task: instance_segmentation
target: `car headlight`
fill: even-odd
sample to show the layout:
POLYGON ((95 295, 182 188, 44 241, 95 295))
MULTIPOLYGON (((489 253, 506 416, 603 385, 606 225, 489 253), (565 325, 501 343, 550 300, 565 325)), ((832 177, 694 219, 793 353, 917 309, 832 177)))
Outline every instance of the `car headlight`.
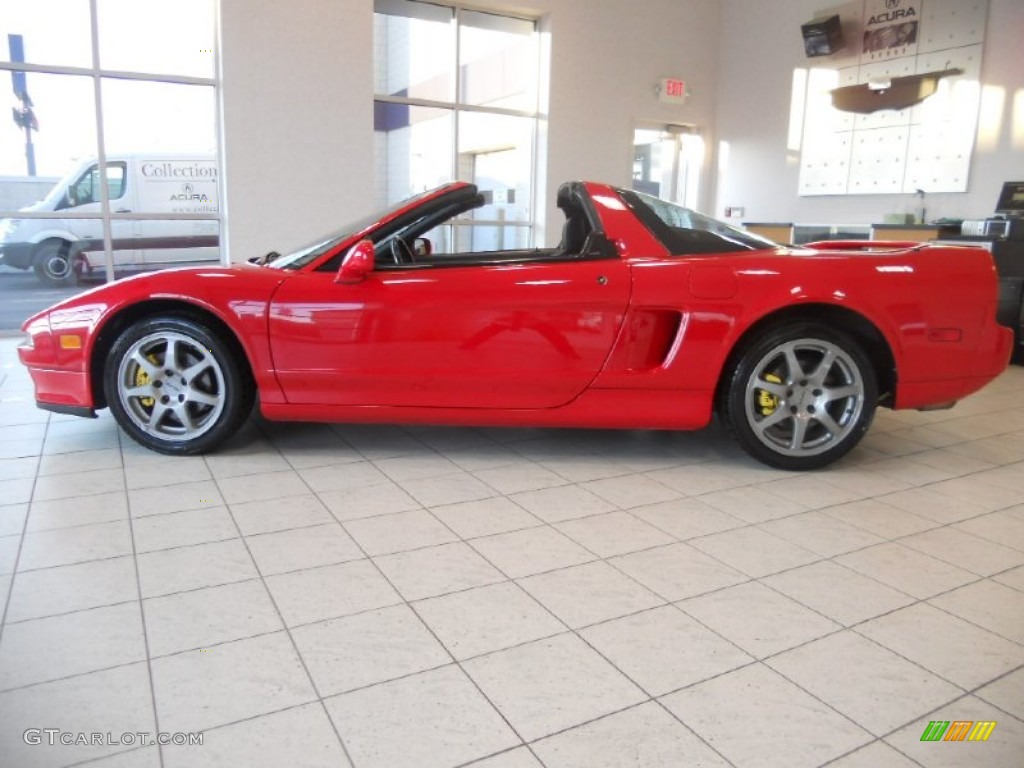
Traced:
POLYGON ((0 221, 0 241, 4 240, 21 225, 21 221, 16 219, 4 219, 0 221))

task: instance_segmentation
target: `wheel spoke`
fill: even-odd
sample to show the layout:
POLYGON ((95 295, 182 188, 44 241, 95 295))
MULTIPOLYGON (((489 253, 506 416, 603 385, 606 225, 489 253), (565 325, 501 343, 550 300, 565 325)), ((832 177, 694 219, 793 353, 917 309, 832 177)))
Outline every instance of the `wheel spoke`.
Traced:
POLYGON ((170 337, 166 339, 166 347, 164 359, 164 367, 167 369, 178 372, 177 353, 177 339, 170 337))
POLYGON ((830 347, 825 350, 824 355, 816 368, 810 377, 812 381, 818 384, 823 384, 836 360, 836 352, 834 348, 830 347))
POLYGON ((816 414, 816 419, 829 433, 832 438, 839 436, 843 429, 832 417, 827 411, 816 414))
POLYGON ((190 388, 186 397, 187 398, 186 402, 191 402, 209 406, 215 406, 220 402, 220 398, 216 395, 206 393, 196 389, 190 388))
POLYGON ((187 401, 174 408, 174 412, 177 417, 188 434, 196 430, 196 426, 188 407, 187 401))
POLYGON ((807 430, 808 420, 800 418, 793 418, 793 432, 791 437, 789 446, 791 450, 798 450, 802 448, 807 430))
POLYGON ((159 431, 162 421, 168 412, 173 409, 161 403, 155 404, 151 413, 149 421, 146 427, 151 433, 155 433, 159 431))
POLYGON ((761 434, 763 439, 765 439, 764 434, 767 430, 791 417, 789 413, 782 409, 776 409, 772 414, 756 422, 752 425, 755 431, 761 434))
POLYGON ((768 381, 762 377, 758 377, 757 381, 754 388, 758 390, 762 390, 767 392, 777 398, 782 399, 787 396, 787 384, 768 381))
POLYGON ((124 390, 125 396, 131 398, 156 398, 157 395, 151 384, 147 383, 133 387, 129 387, 124 390))
POLYGON ((208 369, 213 367, 213 363, 208 355, 204 354, 201 359, 181 372, 181 376, 187 380, 190 381, 208 369))
POLYGON ((142 354, 140 350, 136 349, 131 355, 131 360, 141 368, 151 379, 157 377, 159 373, 158 368, 147 358, 142 354))
POLYGON ((832 402, 852 397, 860 396, 861 392, 860 387, 854 384, 838 387, 825 389, 823 395, 827 402, 832 402))
POLYGON ((796 348, 794 343, 787 343, 782 350, 783 354, 786 361, 789 375, 787 379, 787 383, 791 383, 804 375, 803 368, 796 354, 796 348))

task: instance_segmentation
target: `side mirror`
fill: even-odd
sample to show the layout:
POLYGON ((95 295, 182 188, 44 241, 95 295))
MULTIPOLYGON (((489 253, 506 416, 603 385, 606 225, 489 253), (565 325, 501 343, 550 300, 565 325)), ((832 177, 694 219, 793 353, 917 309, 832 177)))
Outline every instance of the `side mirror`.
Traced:
POLYGON ((430 240, 424 237, 419 237, 415 239, 412 249, 415 259, 424 259, 430 257, 432 253, 432 244, 430 240))
POLYGON ((355 284, 363 281, 368 274, 374 270, 375 248, 371 240, 360 240, 345 254, 334 283, 345 284, 355 284))

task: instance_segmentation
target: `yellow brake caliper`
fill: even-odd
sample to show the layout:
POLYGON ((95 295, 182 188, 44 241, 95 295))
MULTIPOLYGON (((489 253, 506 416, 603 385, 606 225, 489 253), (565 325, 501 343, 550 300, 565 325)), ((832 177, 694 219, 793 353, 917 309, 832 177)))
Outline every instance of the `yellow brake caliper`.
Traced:
MULTIPOLYGON (((779 401, 778 397, 763 389, 758 389, 758 404, 761 410, 763 416, 769 416, 779 407, 779 401)), ((772 383, 782 383, 782 379, 774 374, 769 373, 764 376, 765 380, 772 383)))
MULTIPOLYGON (((138 367, 135 376, 135 386, 145 386, 149 381, 149 377, 145 370, 140 367, 138 367)), ((143 407, 150 408, 156 403, 153 397, 143 397, 139 401, 143 407)), ((160 362, 153 353, 146 356, 148 360, 156 365, 160 362)))

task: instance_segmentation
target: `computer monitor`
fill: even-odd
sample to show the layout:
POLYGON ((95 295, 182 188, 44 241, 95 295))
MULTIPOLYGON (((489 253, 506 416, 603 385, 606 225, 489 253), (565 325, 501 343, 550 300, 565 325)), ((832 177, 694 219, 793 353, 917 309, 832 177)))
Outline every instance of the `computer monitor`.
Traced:
POLYGON ((1017 181, 1015 182, 1004 182, 998 201, 996 208, 996 215, 1008 218, 1019 218, 1024 216, 1024 181, 1017 181))

